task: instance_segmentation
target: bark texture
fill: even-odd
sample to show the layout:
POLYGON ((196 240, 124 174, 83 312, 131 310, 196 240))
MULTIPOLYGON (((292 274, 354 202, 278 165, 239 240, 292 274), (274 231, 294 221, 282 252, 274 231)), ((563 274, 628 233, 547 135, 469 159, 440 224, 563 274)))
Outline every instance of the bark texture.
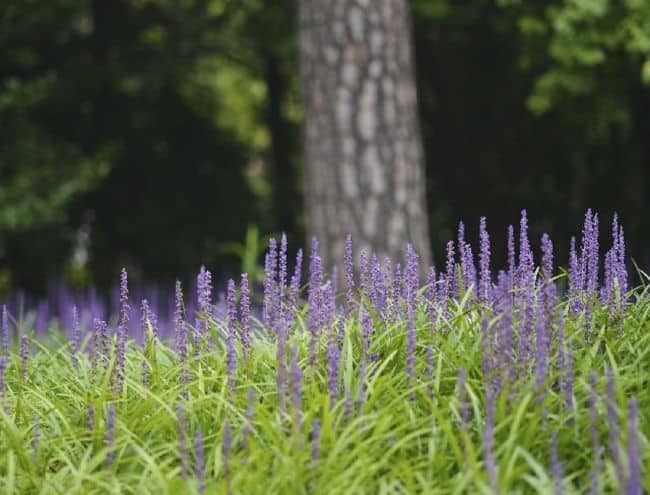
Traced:
POLYGON ((305 114, 304 134, 307 223, 307 234, 319 236, 322 255, 329 264, 342 260, 345 235, 352 234, 356 249, 363 248, 400 260, 406 242, 411 242, 423 261, 430 262, 430 252, 422 145, 417 115, 417 103, 412 46, 410 11, 406 0, 299 0, 302 95, 305 114))

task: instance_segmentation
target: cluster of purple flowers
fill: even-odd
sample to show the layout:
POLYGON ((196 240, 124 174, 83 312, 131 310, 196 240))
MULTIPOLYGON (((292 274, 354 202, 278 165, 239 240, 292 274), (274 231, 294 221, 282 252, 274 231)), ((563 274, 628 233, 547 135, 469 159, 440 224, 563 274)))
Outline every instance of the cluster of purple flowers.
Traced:
MULTIPOLYGON (((327 277, 317 240, 313 238, 309 253, 306 323, 301 320, 302 251, 298 249, 290 281, 287 236, 270 240, 265 260, 261 325, 254 319, 248 274, 242 274, 238 288, 235 279, 228 279, 224 305, 213 304, 212 273, 202 266, 196 280, 196 312, 186 305, 181 282, 176 282, 172 314, 167 325, 160 322, 154 306, 145 298, 141 304, 141 334, 144 338, 143 386, 149 386, 150 359, 155 359, 155 343, 170 333, 180 370, 180 395, 176 418, 182 477, 189 477, 190 465, 185 404, 190 395, 192 360, 216 348, 223 349, 228 393, 233 404, 240 377, 248 370, 253 348, 260 339, 275 345, 278 410, 283 421, 293 419, 300 447, 303 422, 303 386, 324 373, 330 409, 343 399, 344 418, 349 418, 355 407, 360 411, 366 402, 373 363, 381 359, 374 342, 386 331, 403 334, 403 364, 410 400, 417 400, 419 384, 425 381, 429 401, 434 400, 434 364, 439 358, 431 341, 436 332, 446 332, 459 305, 466 305, 464 316, 481 328, 482 370, 487 413, 483 429, 485 462, 491 487, 497 489, 497 462, 495 456, 495 403, 500 393, 533 376, 537 402, 543 403, 550 386, 564 396, 568 408, 573 408, 573 341, 565 334, 563 314, 558 311, 559 290, 555 276, 553 243, 548 233, 541 236, 539 271, 536 267, 528 230, 528 215, 521 211, 518 254, 514 227, 508 227, 506 270, 495 271, 491 264, 491 239, 484 216, 479 221, 478 268, 463 223, 459 223, 457 240, 447 243, 444 267, 422 267, 417 252, 407 243, 402 261, 362 251, 355 266, 352 237, 348 236, 344 245, 342 276, 327 277), (347 340, 357 368, 356 391, 342 385, 341 362, 347 340), (295 335, 306 331, 308 359, 303 366, 295 335), (552 370, 557 371, 558 383, 549 383, 552 370), (421 276, 426 274, 426 286, 421 292, 421 276), (338 283, 344 283, 339 298, 338 283)), ((612 224, 612 244, 601 267, 598 214, 586 212, 579 253, 575 237, 570 241, 568 297, 571 318, 583 325, 587 338, 593 334, 594 304, 608 308, 610 321, 618 321, 624 316, 628 287, 623 228, 615 215, 612 224)), ((93 316, 88 351, 93 372, 98 374, 113 362, 111 382, 115 398, 124 393, 130 312, 127 272, 123 270, 120 278, 119 311, 113 340, 101 312, 93 316)), ((619 429, 612 380, 608 373, 606 411, 610 435, 609 448, 620 480, 627 479, 628 493, 640 493, 637 403, 630 401, 627 476, 618 443, 619 429)), ((3 401, 10 334, 8 307, 3 306, 0 330, 0 397, 3 401)), ((470 430, 471 412, 467 391, 468 369, 458 368, 458 416, 463 431, 470 430)), ((71 352, 72 364, 79 367, 85 322, 75 304, 72 311, 71 352)), ((554 435, 550 444, 550 465, 558 494, 563 491, 563 469, 558 449, 559 439, 554 435)), ((233 425, 227 419, 222 432, 222 464, 225 477, 231 470, 233 425)), ((205 464, 202 432, 195 431, 195 469, 201 493, 205 488, 205 464)), ((246 450, 252 430, 256 393, 249 387, 241 442, 246 450)), ((114 462, 115 402, 110 403, 106 418, 105 443, 109 449, 107 464, 114 462)), ((321 451, 321 422, 317 417, 311 423, 311 459, 317 464, 321 451)), ((20 337, 20 370, 24 380, 29 364, 28 335, 20 337)), ((599 435, 592 433, 595 475, 602 461, 599 435)), ((594 432, 598 418, 595 392, 589 401, 594 432)), ((95 430, 94 406, 88 405, 88 432, 95 430)), ((592 489, 598 491, 597 477, 592 489)))

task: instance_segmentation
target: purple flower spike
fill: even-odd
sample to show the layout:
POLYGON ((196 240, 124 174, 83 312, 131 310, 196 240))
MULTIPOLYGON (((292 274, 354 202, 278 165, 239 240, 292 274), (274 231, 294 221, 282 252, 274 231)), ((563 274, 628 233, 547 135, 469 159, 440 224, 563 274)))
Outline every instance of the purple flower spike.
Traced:
POLYGON ((237 331, 237 312, 236 289, 234 280, 230 279, 228 282, 227 292, 228 324, 226 340, 227 364, 228 381, 229 391, 234 392, 236 377, 236 360, 235 339, 237 331))
POLYGON ((310 274, 308 300, 309 309, 308 318, 308 326, 311 336, 309 347, 309 352, 310 366, 315 367, 317 356, 317 345, 320 334, 322 318, 322 314, 323 293, 322 289, 323 281, 323 270, 320 256, 318 254, 318 240, 314 237, 312 241, 310 260, 310 274))
POLYGON ((457 298, 458 294, 458 286, 456 273, 455 254, 453 241, 448 241, 446 249, 447 257, 446 259, 445 292, 448 298, 457 298))
POLYGON ((121 272, 120 281, 120 290, 119 294, 120 302, 120 313, 119 317, 118 326, 126 328, 129 320, 129 314, 130 310, 128 298, 129 293, 128 288, 128 281, 127 272, 124 267, 121 272))
POLYGON ((328 368, 328 387, 330 403, 330 407, 333 408, 338 398, 338 382, 339 372, 340 350, 336 342, 332 339, 329 344, 327 352, 328 368))
POLYGON ((10 336, 9 333, 9 320, 8 313, 6 305, 3 305, 2 310, 2 320, 1 329, 2 333, 1 338, 2 351, 4 355, 8 354, 10 336))
MULTIPOLYGON (((201 266, 200 271, 197 277, 197 295, 198 309, 200 317, 199 324, 196 329, 195 344, 199 344, 202 339, 207 339, 209 332, 209 318, 212 313, 212 276, 210 271, 206 270, 204 266, 201 266)), ((199 352, 199 345, 196 345, 195 354, 199 352)))
POLYGON ((457 234, 457 239, 458 253, 462 261, 464 255, 465 247, 467 244, 465 241, 465 228, 464 224, 461 220, 458 225, 457 234))
POLYGON ((205 487, 206 483, 205 478, 205 464, 204 449, 203 438, 200 429, 197 429, 195 436, 195 450, 196 468, 195 472, 198 482, 198 492, 202 495, 205 491, 205 487))
POLYGON ((187 428, 187 422, 183 405, 179 403, 176 410, 177 416, 177 431, 178 445, 181 464, 181 474, 183 478, 187 478, 189 473, 189 454, 186 434, 187 428))
POLYGON ((266 255, 265 260, 264 298, 263 300, 262 319, 263 324, 266 329, 272 329, 275 315, 273 315, 274 301, 276 294, 276 274, 278 261, 277 242, 273 237, 269 241, 269 249, 266 255))
POLYGON ((370 293, 370 286, 369 263, 368 254, 366 250, 362 249, 359 255, 359 265, 360 285, 360 289, 363 296, 368 297, 370 293))
POLYGON ((353 265, 353 255, 352 236, 348 234, 345 241, 344 250, 344 265, 346 288, 346 307, 349 314, 352 310, 355 292, 354 270, 353 265))
POLYGON ((521 288, 525 289, 529 286, 533 284, 534 270, 534 263, 533 256, 528 237, 528 222, 526 210, 522 210, 520 222, 520 241, 519 264, 518 270, 517 285, 521 288))
POLYGON ((240 333, 241 343, 244 350, 245 360, 249 357, 251 343, 250 338, 250 316, 251 312, 250 293, 248 276, 245 272, 241 276, 241 286, 240 309, 241 331, 240 333))
POLYGON ((383 268, 376 255, 373 255, 371 261, 371 291, 370 296, 374 309, 380 314, 384 314, 386 309, 386 302, 387 290, 383 268))
POLYGON ((344 341, 345 337, 345 314, 342 307, 339 309, 338 326, 338 330, 336 338, 337 339, 337 343, 339 350, 343 348, 344 341))
POLYGON ((461 261, 461 271, 463 283, 463 291, 469 291, 471 290, 476 291, 477 288, 476 283, 477 278, 476 275, 476 268, 474 263, 473 252, 470 245, 466 244, 463 249, 461 261))
POLYGON ((312 462, 317 463, 319 458, 320 452, 321 425, 320 418, 315 418, 312 423, 311 442, 311 456, 312 462))
POLYGON ((516 271, 515 248, 514 227, 509 224, 507 234, 507 253, 508 271, 508 275, 510 279, 511 285, 514 285, 516 280, 516 271))
POLYGON ((491 254, 491 250, 489 233, 487 232, 486 219, 485 217, 481 217, 480 222, 480 245, 479 262, 480 270, 479 293, 479 300, 484 303, 488 303, 490 299, 491 283, 490 258, 491 254))
POLYGON ((184 317, 184 304, 182 286, 180 281, 176 280, 175 286, 174 305, 174 312, 172 318, 172 325, 174 333, 175 343, 175 348, 178 354, 182 345, 187 345, 187 343, 181 341, 181 328, 184 317))
POLYGON ((295 312, 297 311, 298 307, 302 271, 303 253, 302 248, 297 251, 294 272, 290 281, 289 298, 289 308, 288 315, 289 321, 288 326, 292 327, 295 320, 295 312))
POLYGON ((285 295, 285 290, 287 286, 288 268, 288 258, 287 254, 288 248, 288 244, 287 237, 284 232, 281 237, 279 259, 279 264, 278 281, 279 285, 278 292, 278 296, 279 300, 283 299, 285 295))
POLYGON ((628 452, 629 474, 627 485, 627 495, 642 495, 641 476, 641 458, 639 446, 638 407, 636 398, 632 398, 629 403, 628 424, 628 452))
POLYGON ((112 466, 114 459, 115 455, 114 448, 114 434, 116 419, 116 411, 114 403, 110 403, 108 407, 108 412, 106 422, 105 444, 109 451, 107 454, 106 461, 107 466, 112 466))
POLYGON ((79 317, 77 307, 75 304, 72 308, 72 313, 73 325, 71 339, 71 361, 73 366, 77 368, 78 362, 77 353, 79 352, 81 341, 81 333, 79 317))
POLYGON ((541 243, 542 247, 542 260, 541 269, 543 280, 543 290, 542 292, 544 312, 544 316, 550 325, 552 319, 556 302, 556 287, 554 281, 552 280, 553 274, 553 245, 551 239, 547 234, 543 234, 541 243))

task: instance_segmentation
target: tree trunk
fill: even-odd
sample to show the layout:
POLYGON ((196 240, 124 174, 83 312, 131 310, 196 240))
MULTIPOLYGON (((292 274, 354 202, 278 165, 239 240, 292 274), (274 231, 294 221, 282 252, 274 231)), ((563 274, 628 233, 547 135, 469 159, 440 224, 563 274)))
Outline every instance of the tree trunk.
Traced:
POLYGON ((406 242, 411 242, 425 264, 430 261, 430 252, 422 145, 417 116, 417 104, 412 47, 410 11, 406 0, 299 0, 302 94, 305 117, 304 131, 307 225, 307 234, 319 237, 322 255, 327 263, 341 262, 346 234, 352 234, 356 247, 374 251, 381 256, 388 255, 395 260, 401 259, 406 242))

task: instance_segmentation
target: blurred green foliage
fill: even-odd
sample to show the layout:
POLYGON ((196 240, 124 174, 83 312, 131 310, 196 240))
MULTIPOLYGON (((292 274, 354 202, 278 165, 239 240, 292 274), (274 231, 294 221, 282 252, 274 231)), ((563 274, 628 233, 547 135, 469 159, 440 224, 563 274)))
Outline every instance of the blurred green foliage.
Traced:
MULTIPOLYGON (((301 156, 296 1, 248 0, 4 0, 0 10, 0 284, 39 289, 47 278, 64 276, 79 283, 108 283, 122 264, 142 268, 133 274, 162 281, 193 271, 201 262, 210 265, 217 277, 237 274, 243 257, 248 271, 255 261, 246 247, 245 256, 223 246, 250 246, 251 221, 263 232, 287 232, 292 246, 302 243, 301 156), (81 228, 90 229, 88 245, 79 242, 81 228)), ((589 205, 605 213, 620 210, 634 254, 644 264, 650 256, 650 221, 648 217, 650 178, 650 2, 643 0, 467 0, 412 0, 421 124, 426 152, 431 229, 436 252, 453 233, 453 223, 462 217, 472 226, 481 214, 489 217, 495 239, 500 239, 508 222, 516 221, 518 208, 529 208, 534 235, 551 228, 563 240, 589 205)))

